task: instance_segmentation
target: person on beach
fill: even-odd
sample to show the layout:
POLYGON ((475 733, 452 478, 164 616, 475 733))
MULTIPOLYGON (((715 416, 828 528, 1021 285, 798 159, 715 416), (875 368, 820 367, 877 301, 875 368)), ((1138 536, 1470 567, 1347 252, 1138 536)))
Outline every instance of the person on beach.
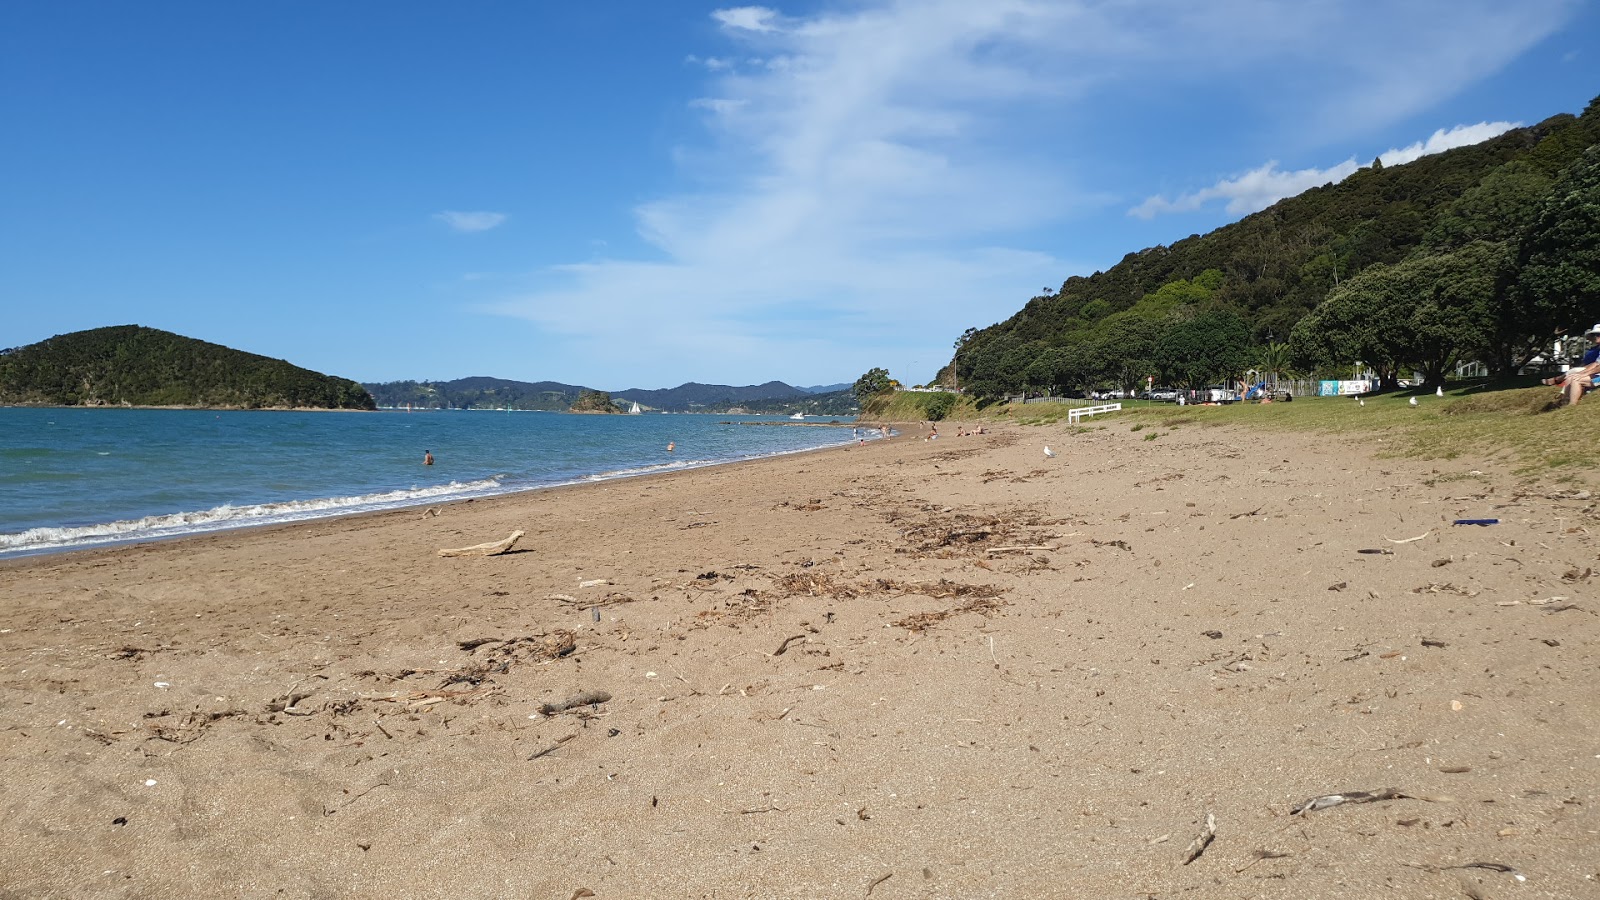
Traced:
POLYGON ((669 441, 666 450, 670 453, 675 451, 675 442, 669 441))
POLYGON ((1593 343, 1583 355, 1578 365, 1561 376, 1543 380, 1546 385, 1559 385, 1562 389, 1565 401, 1570 405, 1577 405, 1584 393, 1594 388, 1597 380, 1600 376, 1600 323, 1597 324, 1583 335, 1593 343))
POLYGON ((434 463, 434 459, 431 453, 431 450, 425 450, 423 465, 428 466, 432 466, 434 463))

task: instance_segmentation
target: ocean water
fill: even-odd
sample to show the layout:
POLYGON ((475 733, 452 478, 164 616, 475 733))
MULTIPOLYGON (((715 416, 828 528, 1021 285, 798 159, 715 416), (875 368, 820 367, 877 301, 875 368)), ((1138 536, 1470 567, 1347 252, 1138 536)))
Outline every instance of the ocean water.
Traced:
POLYGON ((532 412, 447 411, 311 412, 50 408, 0 408, 0 557, 56 551, 453 500, 750 459, 854 442, 852 428, 762 426, 739 423, 786 421, 782 417, 694 415, 587 416, 532 412), (436 458, 431 468, 421 464, 427 450, 436 458))

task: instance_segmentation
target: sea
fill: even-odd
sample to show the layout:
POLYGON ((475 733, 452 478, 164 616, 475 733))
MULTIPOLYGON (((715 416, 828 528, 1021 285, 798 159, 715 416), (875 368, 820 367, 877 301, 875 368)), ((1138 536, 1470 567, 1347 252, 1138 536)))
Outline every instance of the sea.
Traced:
POLYGON ((497 495, 762 458, 846 444, 878 435, 862 428, 858 437, 848 419, 810 418, 807 423, 830 427, 797 427, 785 417, 693 414, 585 415, 523 411, 241 411, 98 408, 0 408, 0 558, 149 540, 497 495), (429 452, 435 465, 422 465, 429 452))

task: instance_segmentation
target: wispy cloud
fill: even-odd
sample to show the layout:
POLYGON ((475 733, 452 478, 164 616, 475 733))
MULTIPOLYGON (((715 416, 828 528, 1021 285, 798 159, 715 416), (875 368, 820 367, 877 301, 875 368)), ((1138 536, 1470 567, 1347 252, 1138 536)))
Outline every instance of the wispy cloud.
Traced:
MULTIPOLYGON (((1284 198, 1294 196, 1313 187, 1341 181, 1358 170, 1360 164, 1352 157, 1331 167, 1285 171, 1278 169, 1278 161, 1271 161, 1242 175, 1221 180, 1209 187, 1170 199, 1159 195, 1150 197, 1129 211, 1129 215, 1147 220, 1161 214, 1197 211, 1218 200, 1225 200, 1227 213, 1241 215, 1261 210, 1284 198)), ((1436 130, 1428 139, 1400 148, 1393 148, 1376 156, 1385 165, 1400 165, 1434 153, 1482 142, 1516 127, 1521 123, 1503 122, 1483 123, 1436 130)))
POLYGON ((442 222, 455 231, 466 233, 483 232, 497 227, 505 222, 509 216, 503 213, 484 211, 442 211, 434 214, 434 218, 442 222))
MULTIPOLYGON (((702 113, 707 132, 677 150, 682 187, 635 207, 638 232, 652 247, 651 259, 611 259, 546 267, 521 294, 493 301, 493 311, 531 320, 574 356, 587 349, 638 360, 673 360, 673 368, 703 380, 781 359, 805 358, 819 377, 895 360, 918 361, 928 374, 947 357, 954 334, 1010 314, 1022 299, 1084 266, 1030 235, 1108 209, 1115 200, 1084 160, 1098 128, 1139 114, 1128 103, 1174 86, 1217 108, 1243 106, 1281 130, 1267 136, 1286 143, 1335 122, 1341 144, 1435 102, 1510 61, 1569 16, 1574 0, 1527 0, 1510 16, 1501 0, 1402 0, 1383 9, 1383 27, 1374 27, 1372 10, 1336 0, 1283 4, 1261 0, 1135 0, 1111 4, 1078 0, 868 0, 802 16, 758 5, 719 9, 711 15, 727 45, 686 58, 706 65, 707 84, 684 102, 702 113)), ((1245 208, 1328 178, 1333 170, 1284 172, 1272 165, 1176 201, 1151 200, 1148 214, 1221 198, 1245 208)))

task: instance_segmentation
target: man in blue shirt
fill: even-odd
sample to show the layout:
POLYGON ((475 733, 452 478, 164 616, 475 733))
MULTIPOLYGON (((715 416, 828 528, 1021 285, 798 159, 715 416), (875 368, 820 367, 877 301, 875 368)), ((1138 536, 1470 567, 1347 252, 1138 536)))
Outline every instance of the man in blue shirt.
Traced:
POLYGON ((1593 389, 1600 376, 1600 323, 1593 327, 1583 335, 1594 343, 1583 355, 1578 365, 1567 372, 1562 386, 1569 404, 1576 405, 1586 391, 1593 389))

